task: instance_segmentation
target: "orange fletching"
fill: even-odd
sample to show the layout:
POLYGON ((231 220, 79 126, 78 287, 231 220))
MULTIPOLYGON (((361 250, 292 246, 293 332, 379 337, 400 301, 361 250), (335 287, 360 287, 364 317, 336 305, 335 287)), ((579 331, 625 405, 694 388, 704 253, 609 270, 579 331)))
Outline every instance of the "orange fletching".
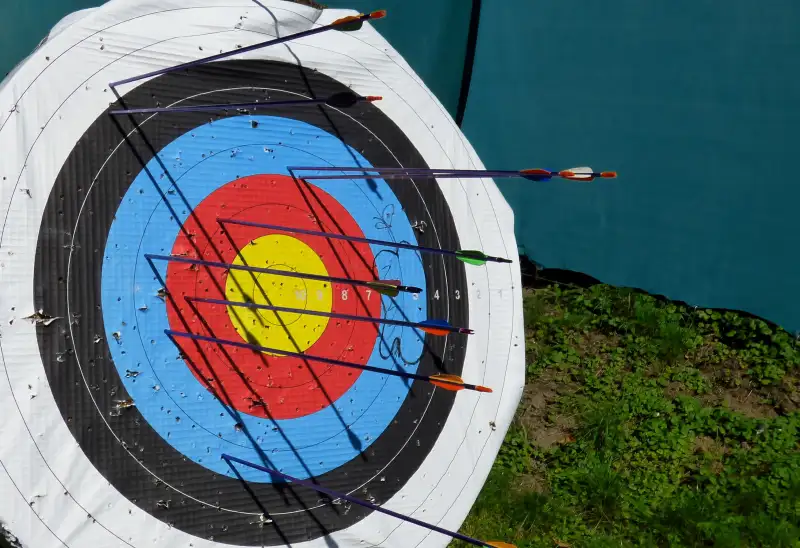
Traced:
POLYGON ((387 15, 387 11, 385 10, 378 10, 371 12, 369 15, 370 19, 379 19, 383 18, 387 15))
POLYGON ((478 385, 477 384, 476 389, 478 392, 488 393, 492 393, 494 391, 490 388, 485 386, 478 385))
POLYGON ((491 542, 487 542, 487 544, 493 547, 498 548, 516 548, 516 546, 512 544, 507 543, 498 541, 489 541, 491 542))
POLYGON ((330 24, 332 25, 338 25, 347 23, 356 22, 360 20, 360 16, 348 16, 337 19, 330 24))
POLYGON ((433 335, 444 336, 450 334, 450 331, 448 330, 425 326, 421 326, 420 329, 429 334, 433 335))
POLYGON ((462 378, 456 375, 442 374, 437 374, 429 377, 431 384, 449 391, 455 391, 464 390, 463 386, 464 382, 462 378))

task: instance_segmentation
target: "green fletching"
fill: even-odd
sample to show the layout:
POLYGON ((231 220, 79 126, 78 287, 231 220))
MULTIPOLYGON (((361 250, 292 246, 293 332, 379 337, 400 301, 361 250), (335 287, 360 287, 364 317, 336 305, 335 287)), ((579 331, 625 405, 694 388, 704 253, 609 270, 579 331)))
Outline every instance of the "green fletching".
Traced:
POLYGON ((479 266, 486 264, 487 256, 480 251, 474 250, 460 250, 455 252, 457 258, 463 262, 469 264, 479 266))

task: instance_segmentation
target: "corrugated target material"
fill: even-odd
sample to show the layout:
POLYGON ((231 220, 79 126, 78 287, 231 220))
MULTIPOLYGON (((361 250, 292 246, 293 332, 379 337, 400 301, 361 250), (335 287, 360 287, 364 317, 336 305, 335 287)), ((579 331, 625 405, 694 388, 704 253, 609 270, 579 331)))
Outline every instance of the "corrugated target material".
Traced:
POLYGON ((222 454, 260 463, 448 529, 458 529, 483 485, 519 401, 525 372, 519 267, 514 264, 468 265, 452 257, 252 226, 262 223, 447 249, 479 249, 496 256, 516 257, 512 212, 491 179, 372 179, 299 181, 288 166, 361 166, 482 169, 480 160, 436 98, 378 32, 380 21, 351 32, 333 31, 144 80, 110 89, 109 82, 324 25, 356 12, 313 9, 280 1, 214 0, 117 0, 68 20, 0 86, 0 520, 26 547, 130 547, 296 546, 300 547, 447 546, 449 537, 272 478, 254 468, 229 466, 222 454), (384 98, 341 109, 328 106, 287 106, 253 111, 187 112, 110 116, 113 109, 323 98, 345 91, 384 98), (422 375, 452 374, 493 389, 493 393, 451 392, 420 381, 306 360, 302 354, 422 375), (474 334, 430 335, 409 326, 342 319, 342 315, 417 322, 435 318, 474 330, 474 334), (423 291, 392 296, 328 279, 397 280, 423 291), (218 345, 206 340, 170 340, 169 330, 259 345, 273 352, 218 345), (177 257, 268 269, 257 273, 152 258, 177 257), (292 313, 203 301, 197 298, 292 308, 292 313), (316 278, 283 276, 280 272, 315 274, 316 278))

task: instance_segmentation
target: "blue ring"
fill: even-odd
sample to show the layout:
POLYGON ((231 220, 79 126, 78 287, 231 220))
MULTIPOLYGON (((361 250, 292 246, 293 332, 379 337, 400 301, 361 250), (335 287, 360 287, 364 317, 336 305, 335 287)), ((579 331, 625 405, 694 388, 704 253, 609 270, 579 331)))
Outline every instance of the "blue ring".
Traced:
MULTIPOLYGON (((366 159, 334 136, 314 126, 296 120, 266 116, 241 116, 222 119, 196 128, 170 143, 138 174, 122 200, 108 235, 102 272, 102 304, 108 346, 124 386, 145 419, 177 451, 213 472, 231 475, 220 455, 226 453, 258 463, 264 456, 279 469, 300 479, 323 474, 351 461, 374 442, 391 423, 409 391, 408 380, 366 372, 332 405, 305 417, 272 421, 239 412, 240 419, 233 418, 230 408, 214 397, 194 376, 163 331, 169 327, 164 301, 156 296, 161 284, 144 257, 145 253, 170 254, 180 226, 193 208, 218 188, 239 177, 261 174, 287 174, 286 165, 352 165, 355 159, 360 165, 370 166, 366 159), (261 448, 256 451, 244 432, 234 427, 239 419, 261 448), (178 193, 170 185, 170 177, 176 182, 178 193), (162 161, 170 176, 163 175, 162 161)), ((346 208, 368 238, 416 243, 416 236, 396 196, 383 180, 376 180, 372 189, 363 181, 319 181, 318 185, 346 208)), ((425 287, 425 275, 417 252, 380 253, 388 248, 372 245, 381 277, 402 279, 405 284, 425 287)), ((385 317, 421 321, 427 317, 427 300, 403 294, 396 299, 404 315, 384 297, 382 305, 385 317)), ((422 339, 414 330, 393 326, 383 330, 383 340, 399 339, 405 356, 420 356, 423 351, 422 339)), ((368 361, 370 365, 416 373, 417 365, 382 357, 379 338, 368 361)), ((270 483, 270 476, 244 467, 239 470, 246 481, 270 483)), ((159 275, 165 280, 167 263, 155 262, 159 275)))

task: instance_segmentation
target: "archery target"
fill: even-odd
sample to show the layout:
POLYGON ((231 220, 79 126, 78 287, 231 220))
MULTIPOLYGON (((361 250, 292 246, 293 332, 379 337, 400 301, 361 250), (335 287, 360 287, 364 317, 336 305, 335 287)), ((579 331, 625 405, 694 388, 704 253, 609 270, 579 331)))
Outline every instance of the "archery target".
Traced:
POLYGON ((492 181, 370 180, 301 181, 291 176, 288 165, 449 166, 480 168, 481 164, 445 111, 409 68, 369 24, 356 33, 330 33, 121 87, 118 101, 107 82, 186 60, 322 25, 350 12, 320 11, 284 3, 176 2, 154 6, 115 1, 68 27, 40 48, 0 90, 0 100, 8 113, 0 119, 0 145, 13 152, 2 164, 0 257, 1 355, 5 375, 0 390, 3 438, 1 483, 16 495, 0 502, 0 518, 21 538, 42 546, 308 545, 443 546, 447 538, 358 507, 340 504, 247 467, 229 468, 222 453, 260 463, 446 527, 457 528, 482 485, 515 408, 523 381, 518 267, 505 265, 469 267, 450 257, 223 222, 229 220, 289 226, 446 249, 477 248, 494 255, 514 256, 513 218, 492 181), (287 107, 241 112, 108 116, 114 108, 245 102, 327 96, 351 89, 362 95, 384 95, 384 101, 341 110, 328 107, 287 107), (494 388, 494 394, 452 393, 418 381, 329 365, 298 357, 167 337, 165 330, 193 333, 292 352, 420 374, 451 373, 494 388), (169 262, 152 255, 182 257, 350 279, 395 279, 424 290, 391 298, 350 284, 169 262), (476 334, 433 337, 407 327, 337 319, 339 313, 418 322, 433 317, 476 330, 476 334), (294 308, 291 313, 196 301, 193 297, 294 308), (38 309, 53 322, 25 320, 38 309))

